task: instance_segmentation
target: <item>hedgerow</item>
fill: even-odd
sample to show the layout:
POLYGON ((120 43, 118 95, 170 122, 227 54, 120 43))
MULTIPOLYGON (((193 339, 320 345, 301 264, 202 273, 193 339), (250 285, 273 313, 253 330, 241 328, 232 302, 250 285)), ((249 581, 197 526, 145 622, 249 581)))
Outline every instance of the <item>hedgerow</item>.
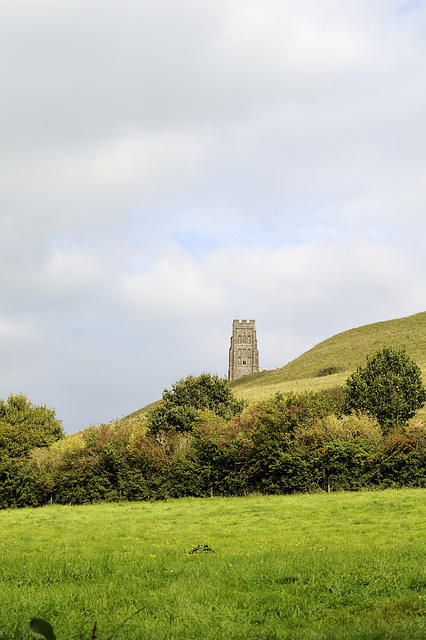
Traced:
POLYGON ((43 449, 36 449, 28 456, 20 458, 4 458, 0 463, 0 508, 38 506, 51 502, 61 504, 81 504, 102 501, 121 501, 153 500, 191 496, 225 496, 261 492, 267 494, 391 487, 426 487, 426 433, 422 428, 405 426, 383 433, 376 421, 364 415, 339 416, 333 397, 322 394, 306 393, 274 396, 228 419, 219 416, 209 409, 198 410, 193 416, 191 432, 170 430, 153 433, 147 430, 145 420, 122 420, 112 424, 89 428, 43 449))

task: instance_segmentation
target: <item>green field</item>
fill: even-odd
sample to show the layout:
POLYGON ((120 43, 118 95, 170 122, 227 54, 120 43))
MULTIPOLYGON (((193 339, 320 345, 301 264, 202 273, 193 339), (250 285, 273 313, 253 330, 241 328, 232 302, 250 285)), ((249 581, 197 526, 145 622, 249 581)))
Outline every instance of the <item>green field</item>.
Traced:
POLYGON ((339 640, 418 639, 426 637, 426 489, 393 491, 210 499, 189 499, 152 503, 120 503, 73 507, 53 506, 0 512, 1 587, 0 594, 0 638, 26 638, 30 618, 43 617, 53 624, 58 640, 74 638, 161 639, 183 638, 224 639, 332 639, 339 640), (190 552, 196 545, 206 546, 213 551, 190 552))

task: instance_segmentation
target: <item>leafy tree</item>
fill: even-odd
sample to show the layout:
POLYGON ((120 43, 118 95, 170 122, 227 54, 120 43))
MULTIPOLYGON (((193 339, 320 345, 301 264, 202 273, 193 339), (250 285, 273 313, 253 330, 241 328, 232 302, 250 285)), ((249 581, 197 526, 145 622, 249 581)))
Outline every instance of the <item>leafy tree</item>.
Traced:
POLYGON ((0 457, 15 457, 26 456, 34 447, 45 447, 64 437, 64 433, 61 422, 56 416, 55 410, 48 408, 44 405, 40 406, 35 405, 23 394, 14 395, 10 394, 7 400, 0 399, 0 457))
POLYGON ((346 385, 344 389, 345 399, 345 413, 353 411, 365 413, 376 418, 383 430, 394 426, 406 424, 409 419, 415 415, 416 411, 422 407, 426 399, 426 391, 423 385, 421 371, 415 362, 409 357, 404 348, 399 350, 391 347, 384 347, 371 356, 367 357, 367 364, 363 367, 359 367, 346 381, 346 385))
POLYGON ((170 390, 164 390, 161 403, 152 409, 148 415, 148 425, 151 433, 172 430, 183 432, 191 431, 193 423, 197 415, 198 411, 207 409, 214 412, 217 416, 227 419, 242 411, 244 407, 244 401, 240 401, 235 398, 230 388, 228 379, 204 373, 197 377, 191 375, 175 383, 170 390))

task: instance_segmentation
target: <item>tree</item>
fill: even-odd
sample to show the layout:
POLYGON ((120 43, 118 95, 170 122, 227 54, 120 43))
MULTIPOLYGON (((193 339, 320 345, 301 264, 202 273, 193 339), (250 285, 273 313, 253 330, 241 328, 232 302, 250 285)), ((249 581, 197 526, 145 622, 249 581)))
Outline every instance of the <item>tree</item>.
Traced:
POLYGON ((171 430, 186 432, 191 430, 198 411, 207 409, 213 411, 217 416, 227 419, 242 411, 245 405, 244 401, 237 400, 230 389, 229 382, 226 378, 221 379, 216 375, 204 373, 197 377, 191 375, 175 383, 170 390, 165 389, 162 395, 162 401, 148 413, 149 430, 153 433, 171 430))
POLYGON ((365 413, 376 418, 383 430, 393 426, 404 425, 422 407, 426 399, 426 391, 423 385, 421 371, 415 362, 409 357, 404 348, 399 350, 391 347, 384 347, 371 356, 367 357, 367 364, 363 367, 359 367, 346 381, 346 385, 344 389, 345 399, 345 414, 352 411, 365 413))
POLYGON ((26 456, 34 447, 45 447, 64 437, 64 433, 61 422, 56 416, 55 410, 48 408, 44 405, 40 406, 35 405, 23 394, 14 395, 10 394, 7 400, 0 399, 0 457, 15 457, 26 456))

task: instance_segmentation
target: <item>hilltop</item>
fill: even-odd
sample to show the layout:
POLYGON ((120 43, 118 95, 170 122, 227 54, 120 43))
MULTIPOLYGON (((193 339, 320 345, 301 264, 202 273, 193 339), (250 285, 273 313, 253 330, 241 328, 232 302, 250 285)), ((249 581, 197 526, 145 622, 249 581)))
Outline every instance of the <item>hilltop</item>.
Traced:
POLYGON ((426 311, 411 316, 362 326, 335 335, 322 342, 281 368, 248 375, 232 382, 231 386, 236 396, 253 402, 269 396, 279 391, 286 392, 290 391, 315 390, 330 388, 342 385, 350 373, 366 362, 366 356, 384 346, 406 347, 408 353, 416 362, 426 378, 426 311))
MULTIPOLYGON (((374 323, 345 331, 328 338, 281 368, 247 375, 230 383, 236 397, 255 402, 279 392, 318 390, 342 386, 349 374, 366 361, 366 357, 384 346, 406 347, 408 354, 417 362, 426 381, 426 312, 421 312, 407 317, 374 323)), ((156 405, 157 401, 130 414, 134 416, 143 414, 156 405)))

